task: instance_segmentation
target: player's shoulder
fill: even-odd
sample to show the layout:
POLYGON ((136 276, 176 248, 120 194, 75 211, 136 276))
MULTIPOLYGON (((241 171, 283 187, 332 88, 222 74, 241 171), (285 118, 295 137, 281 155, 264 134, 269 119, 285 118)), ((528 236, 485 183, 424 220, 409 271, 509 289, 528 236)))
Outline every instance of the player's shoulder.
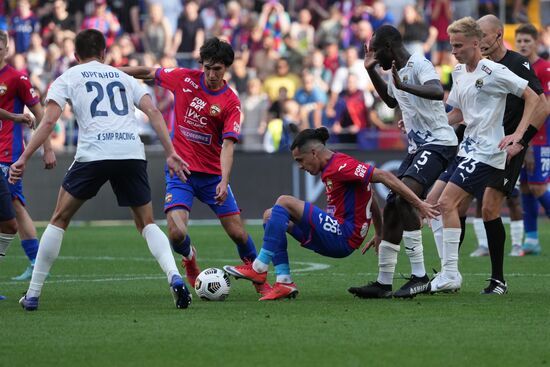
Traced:
POLYGON ((17 70, 10 65, 6 65, 3 69, 4 70, 0 70, 0 74, 4 80, 13 79, 28 80, 28 77, 21 72, 17 70))

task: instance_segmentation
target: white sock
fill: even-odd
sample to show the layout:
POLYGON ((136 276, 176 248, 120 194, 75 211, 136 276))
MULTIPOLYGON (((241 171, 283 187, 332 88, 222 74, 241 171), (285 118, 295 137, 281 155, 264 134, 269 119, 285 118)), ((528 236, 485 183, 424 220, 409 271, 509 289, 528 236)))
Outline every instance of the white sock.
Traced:
POLYGON ((443 228, 444 254, 443 265, 442 272, 447 275, 451 278, 456 278, 458 275, 458 251, 460 239, 461 232, 461 228, 443 228))
POLYGON ((64 230, 51 224, 48 224, 40 240, 39 248, 34 268, 28 290, 26 294, 29 297, 39 297, 46 278, 54 262, 59 254, 64 234, 64 230))
POLYGON ((523 241, 524 231, 524 224, 523 220, 519 220, 515 221, 511 221, 510 223, 510 227, 512 246, 521 246, 523 241))
POLYGON ((483 220, 482 218, 474 218, 473 221, 474 229, 477 239, 478 242, 478 246, 486 248, 488 248, 488 245, 487 236, 483 220))
POLYGON ((10 234, 0 233, 0 260, 4 258, 11 243, 11 242, 15 236, 15 234, 10 234))
POLYGON ((174 275, 180 275, 173 256, 168 238, 165 234, 157 225, 152 223, 145 226, 142 232, 142 235, 145 239, 148 245, 150 251, 157 261, 161 268, 165 273, 167 275, 168 283, 170 283, 174 275))
POLYGON ((379 248, 378 260, 379 272, 377 280, 380 284, 392 285, 395 268, 397 261, 398 254, 400 250, 400 246, 396 245, 382 239, 379 248))
POLYGON ((277 275, 276 278, 276 282, 281 283, 288 284, 292 283, 292 279, 290 275, 288 274, 284 274, 286 275, 277 275))
POLYGON ((443 226, 442 217, 443 216, 439 215, 437 217, 431 220, 431 227, 434 237, 434 239, 439 257, 442 264, 443 254, 443 231, 442 233, 443 226))
POLYGON ((261 273, 267 272, 269 267, 269 264, 266 264, 258 259, 257 257, 253 262, 252 265, 253 268, 256 272, 261 273))
POLYGON ((422 238, 422 234, 421 230, 417 230, 413 231, 403 231, 403 240, 405 248, 406 253, 409 258, 411 265, 411 273, 418 277, 424 277, 426 274, 424 263, 423 250, 422 238))

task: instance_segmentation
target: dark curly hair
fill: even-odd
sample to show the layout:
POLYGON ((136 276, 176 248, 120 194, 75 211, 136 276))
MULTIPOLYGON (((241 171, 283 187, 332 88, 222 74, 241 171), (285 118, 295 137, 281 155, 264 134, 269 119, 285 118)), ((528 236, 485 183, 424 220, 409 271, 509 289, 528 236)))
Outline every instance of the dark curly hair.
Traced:
POLYGON ((291 146, 291 150, 297 148, 301 150, 303 146, 305 146, 308 142, 313 141, 321 142, 324 146, 329 138, 329 133, 328 128, 322 127, 316 129, 306 129, 300 132, 296 137, 293 142, 291 146))
POLYGON ((207 40, 200 49, 200 58, 199 62, 202 64, 205 62, 216 64, 214 63, 223 63, 227 67, 231 66, 234 60, 234 52, 230 44, 217 38, 218 37, 214 37, 207 40))

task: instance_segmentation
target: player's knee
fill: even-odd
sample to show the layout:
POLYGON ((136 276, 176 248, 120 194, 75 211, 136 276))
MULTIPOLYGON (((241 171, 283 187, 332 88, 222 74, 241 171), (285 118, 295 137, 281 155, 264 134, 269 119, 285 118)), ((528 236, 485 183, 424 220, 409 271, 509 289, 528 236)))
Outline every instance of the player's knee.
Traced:
POLYGON ((5 234, 16 234, 18 230, 17 223, 15 219, 10 219, 12 220, 5 221, 0 223, 0 231, 5 234))
POLYGON ((441 214, 444 216, 458 209, 456 203, 453 202, 449 200, 445 200, 445 198, 440 198, 438 202, 441 214))
POLYGON ((529 187, 529 191, 537 198, 543 195, 547 190, 547 185, 533 184, 531 184, 527 187, 529 187))
POLYGON ((246 243, 248 239, 248 234, 245 229, 241 226, 234 225, 227 228, 227 233, 232 240, 236 243, 246 243))
POLYGON ((270 207, 269 209, 265 210, 263 214, 263 222, 264 224, 268 222, 267 221, 271 218, 271 214, 272 210, 270 207))
POLYGON ((287 195, 280 195, 275 204, 283 207, 286 209, 288 209, 292 204, 292 203, 295 199, 294 197, 287 195))
POLYGON ((170 241, 178 243, 184 240, 187 235, 187 229, 185 226, 181 227, 183 226, 168 225, 168 236, 170 240, 170 241))
POLYGON ((484 203, 482 209, 482 217, 484 221, 490 221, 495 219, 499 217, 500 215, 500 205, 498 209, 493 205, 490 203, 484 203))

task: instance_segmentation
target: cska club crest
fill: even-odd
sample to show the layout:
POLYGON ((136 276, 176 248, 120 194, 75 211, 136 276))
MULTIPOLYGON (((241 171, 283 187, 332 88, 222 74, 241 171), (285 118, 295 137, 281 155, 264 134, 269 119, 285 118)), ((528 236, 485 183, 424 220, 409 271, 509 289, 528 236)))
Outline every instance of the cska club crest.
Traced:
POLYGON ((171 193, 167 193, 165 197, 165 203, 170 203, 172 200, 172 195, 171 193))
POLYGON ((333 184, 331 180, 329 180, 331 179, 327 180, 326 184, 327 192, 328 192, 332 191, 333 187, 333 184))
POLYGON ((221 111, 221 107, 217 104, 214 104, 210 106, 210 115, 213 116, 217 116, 221 111))
POLYGON ((8 89, 7 85, 3 83, 1 84, 0 85, 0 95, 2 95, 6 94, 6 93, 8 89))

